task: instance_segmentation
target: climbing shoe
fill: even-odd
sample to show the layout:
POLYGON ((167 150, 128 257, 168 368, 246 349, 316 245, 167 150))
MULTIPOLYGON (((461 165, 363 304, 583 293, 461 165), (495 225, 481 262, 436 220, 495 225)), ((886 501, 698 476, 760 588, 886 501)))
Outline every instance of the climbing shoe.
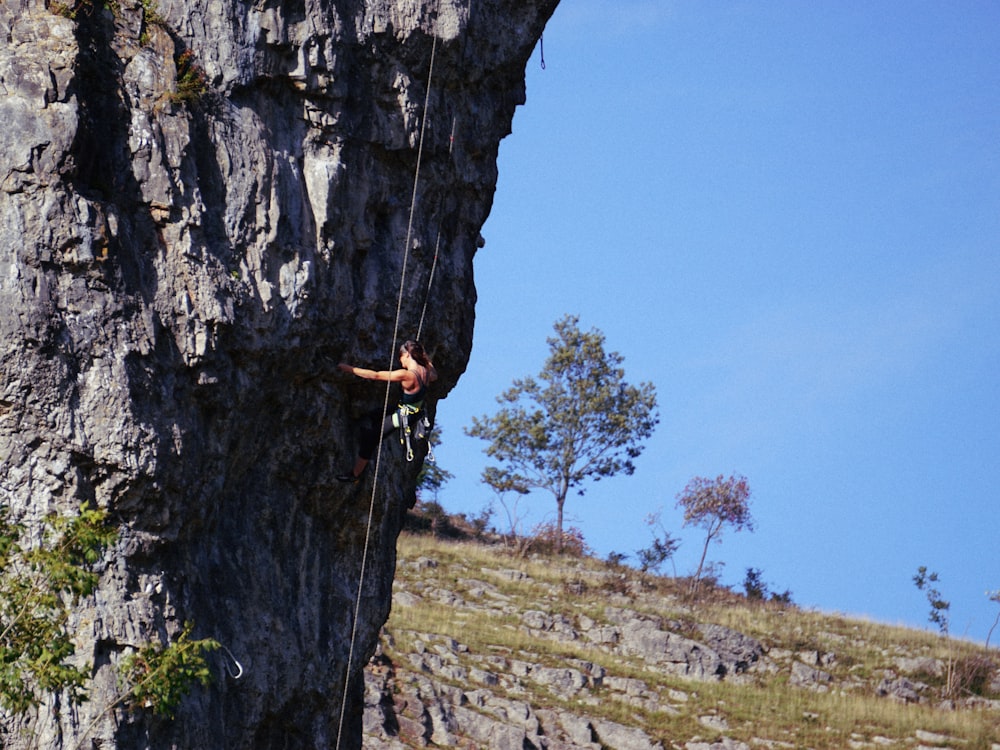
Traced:
POLYGON ((354 473, 349 471, 336 475, 335 479, 340 482, 347 483, 357 483, 360 477, 353 474, 354 473))

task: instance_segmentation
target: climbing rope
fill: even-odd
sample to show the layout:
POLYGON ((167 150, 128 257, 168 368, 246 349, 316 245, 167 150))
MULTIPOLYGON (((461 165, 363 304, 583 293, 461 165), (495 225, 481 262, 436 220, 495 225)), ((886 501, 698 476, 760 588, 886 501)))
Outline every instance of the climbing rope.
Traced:
POLYGON ((416 340, 420 341, 426 311, 438 258, 438 253, 440 242, 441 233, 439 228, 437 233, 434 254, 423 305, 417 330, 416 340))
MULTIPOLYGON (((440 3, 438 3, 435 22, 424 105, 421 122, 409 215, 397 301, 388 369, 392 370, 396 352, 406 274, 410 248, 424 141, 438 35, 436 25, 437 15, 440 3)), ((384 431, 380 430, 375 459, 374 472, 367 521, 367 525, 357 592, 353 616, 349 651, 344 680, 341 709, 339 718, 337 738, 335 746, 336 750, 340 748, 350 680, 353 663, 359 615, 364 585, 381 461, 384 431)), ((388 413, 391 382, 387 380, 382 413, 388 413)))
MULTIPOLYGON (((434 253, 423 304, 416 335, 416 340, 420 342, 424 320, 431 291, 438 259, 441 236, 440 227, 437 232, 434 253)), ((448 152, 450 157, 452 156, 457 122, 457 117, 453 116, 452 121, 452 125, 449 137, 449 147, 448 152)))

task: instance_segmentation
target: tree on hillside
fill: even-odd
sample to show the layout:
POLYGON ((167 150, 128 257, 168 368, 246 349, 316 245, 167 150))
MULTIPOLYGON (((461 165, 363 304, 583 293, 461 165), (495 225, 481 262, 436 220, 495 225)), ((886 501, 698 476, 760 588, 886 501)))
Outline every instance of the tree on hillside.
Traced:
POLYGON ((484 473, 484 480, 498 492, 513 487, 548 490, 556 499, 558 544, 562 539, 564 504, 571 489, 584 494, 583 482, 635 471, 633 461, 642 453, 642 442, 651 435, 658 420, 654 385, 646 383, 633 387, 624 380, 623 357, 616 352, 604 352, 605 336, 598 330, 580 331, 577 316, 566 316, 554 325, 555 335, 547 339, 551 351, 537 379, 531 377, 515 380, 513 386, 496 398, 501 407, 494 416, 475 418, 465 434, 489 441, 486 454, 502 465, 484 473))
MULTIPOLYGON (((987 634, 985 645, 988 650, 989 647, 990 639, 995 629, 1000 622, 1000 612, 998 612, 993 623, 990 628, 987 634)), ((990 601, 1000 604, 1000 590, 990 591, 986 592, 990 601)))
POLYGON ((691 589, 697 588, 703 569, 708 547, 713 539, 720 541, 723 527, 729 525, 737 531, 745 528, 752 531, 754 526, 749 507, 750 488, 746 477, 732 475, 727 479, 720 475, 713 480, 702 477, 694 477, 678 497, 677 507, 684 507, 684 525, 696 525, 707 531, 702 553, 691 589))
POLYGON ((930 608, 928 620, 937 626, 942 635, 947 636, 949 632, 949 616, 950 602, 943 599, 940 591, 932 585, 939 581, 937 572, 928 572, 927 566, 920 566, 913 580, 917 588, 925 593, 930 608))
POLYGON ((673 556, 680 545, 680 540, 673 538, 663 525, 660 511, 647 515, 646 524, 652 529, 654 538, 651 546, 640 550, 637 553, 640 565, 640 570, 644 573, 651 571, 658 572, 661 565, 668 560, 672 560, 673 556))

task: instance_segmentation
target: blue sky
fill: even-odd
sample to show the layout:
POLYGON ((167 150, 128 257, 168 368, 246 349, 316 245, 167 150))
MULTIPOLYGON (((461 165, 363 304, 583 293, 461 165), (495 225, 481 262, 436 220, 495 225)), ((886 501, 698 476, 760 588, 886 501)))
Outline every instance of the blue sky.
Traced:
MULTIPOLYGON (((660 510, 667 530, 684 541, 675 559, 678 573, 694 571, 703 539, 696 529, 682 529, 675 498, 693 476, 743 474, 749 479, 757 531, 725 534, 708 558, 725 563, 721 581, 739 587, 747 567, 760 568, 773 591, 790 590, 799 605, 927 628, 927 603, 910 579, 921 564, 939 573, 941 594, 951 601, 951 633, 983 640, 999 609, 984 593, 1000 588, 1000 384, 1000 4, 993 2, 669 2, 665 0, 563 0, 549 26, 528 67, 527 98, 500 150, 500 184, 475 265, 479 298, 472 360, 458 387, 437 407, 444 438, 437 459, 454 476, 438 497, 447 510, 477 514, 493 497, 480 481, 485 443, 462 434, 472 417, 495 412, 495 397, 518 378, 542 369, 553 323, 568 312, 607 336, 607 348, 623 354, 628 381, 655 383, 662 420, 632 475, 606 480, 567 500, 566 515, 600 557, 613 550, 632 556, 653 541, 645 517, 660 510)), ((524 528, 555 517, 552 496, 535 493, 518 504, 524 528)), ((494 523, 507 525, 500 507, 494 523)))

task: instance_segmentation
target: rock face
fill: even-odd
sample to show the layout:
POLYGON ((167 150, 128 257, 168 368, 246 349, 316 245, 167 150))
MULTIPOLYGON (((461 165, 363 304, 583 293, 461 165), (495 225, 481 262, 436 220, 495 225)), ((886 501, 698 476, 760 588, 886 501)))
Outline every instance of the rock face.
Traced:
POLYGON ((86 747, 318 748, 361 745, 362 670, 389 610, 397 535, 417 470, 388 442, 377 484, 340 485, 333 477, 352 463, 359 419, 383 406, 382 388, 337 373, 339 359, 385 370, 396 343, 419 333, 442 375, 432 396, 443 398, 465 368, 471 347, 475 294, 471 264, 495 192, 497 149, 524 97, 525 62, 558 0, 301 0, 249 3, 226 0, 75 0, 69 7, 41 0, 0 0, 0 500, 30 526, 52 511, 69 515, 86 500, 108 510, 122 533, 105 558, 100 590, 73 612, 79 655, 95 665, 91 701, 71 711, 52 699, 32 726, 12 727, 5 746, 86 747), (218 680, 187 699, 174 723, 107 708, 118 696, 115 666, 137 644, 174 638, 186 620, 194 623, 194 636, 216 638, 243 664, 242 678, 228 677, 222 652, 214 663, 218 680), (339 723, 361 567, 366 557, 344 726, 339 723))

